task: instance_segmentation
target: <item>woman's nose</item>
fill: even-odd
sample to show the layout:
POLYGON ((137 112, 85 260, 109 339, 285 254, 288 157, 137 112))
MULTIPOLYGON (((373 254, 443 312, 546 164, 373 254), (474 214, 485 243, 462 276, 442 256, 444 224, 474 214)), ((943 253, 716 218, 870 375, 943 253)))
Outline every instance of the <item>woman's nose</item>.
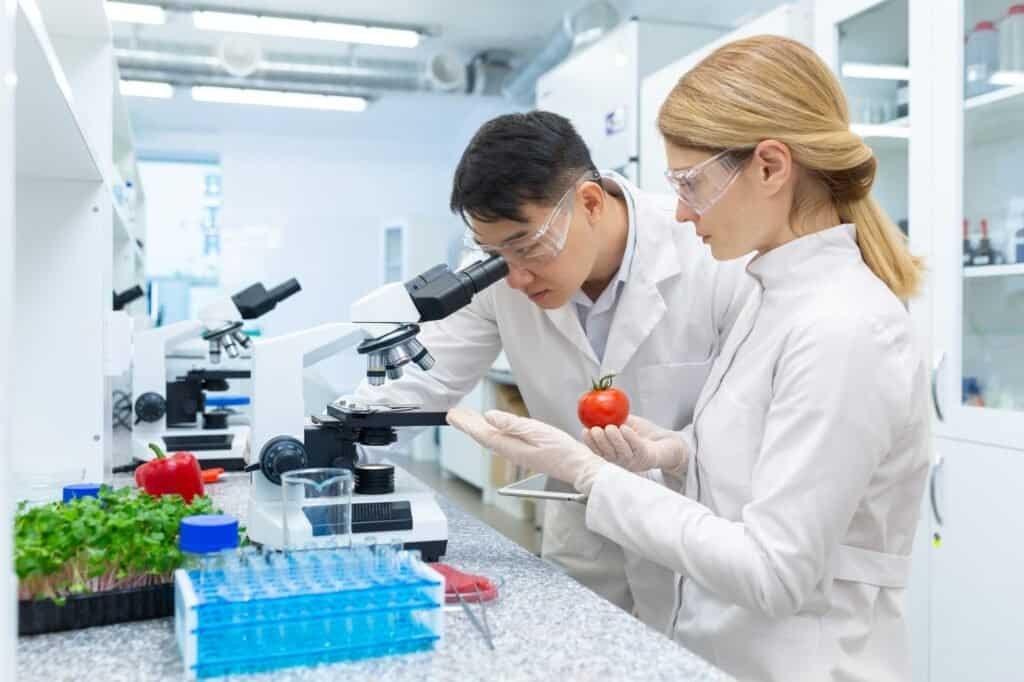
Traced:
POLYGON ((689 207, 686 203, 681 200, 677 200, 676 212, 675 217, 677 221, 681 223, 690 222, 696 223, 699 219, 699 215, 689 207))

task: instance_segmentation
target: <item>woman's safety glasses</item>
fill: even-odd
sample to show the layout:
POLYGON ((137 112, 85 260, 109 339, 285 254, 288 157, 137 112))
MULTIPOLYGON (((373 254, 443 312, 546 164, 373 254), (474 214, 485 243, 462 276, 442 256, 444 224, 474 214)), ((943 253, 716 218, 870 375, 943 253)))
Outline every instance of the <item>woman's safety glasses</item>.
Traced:
POLYGON ((703 215, 716 203, 736 179, 753 151, 748 149, 730 149, 719 153, 690 168, 678 170, 667 169, 665 173, 666 178, 682 202, 699 215, 703 215))
POLYGON ((516 235, 497 245, 479 243, 477 235, 471 228, 465 233, 465 243, 468 248, 481 250, 489 255, 500 255, 513 264, 541 265, 552 260, 560 254, 565 245, 572 218, 575 201, 575 193, 581 184, 588 181, 600 182, 600 175, 597 171, 589 170, 577 179, 566 191, 559 200, 544 223, 537 229, 526 234, 516 235))

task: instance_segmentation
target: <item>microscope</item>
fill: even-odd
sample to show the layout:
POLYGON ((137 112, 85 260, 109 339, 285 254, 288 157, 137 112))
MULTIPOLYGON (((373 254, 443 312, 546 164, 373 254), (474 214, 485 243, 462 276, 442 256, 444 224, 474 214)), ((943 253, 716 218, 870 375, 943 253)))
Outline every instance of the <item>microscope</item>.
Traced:
MULTIPOLYGON (((428 372, 435 360, 417 338, 420 323, 443 319, 468 304, 474 295, 506 276, 509 268, 501 256, 493 256, 454 272, 441 264, 406 282, 389 283, 352 304, 349 323, 328 324, 275 338, 255 341, 253 351, 253 401, 252 462, 246 469, 252 472, 247 529, 251 541, 273 548, 284 547, 286 527, 293 541, 315 542, 325 531, 306 511, 284 503, 280 477, 288 471, 327 467, 354 470, 355 484, 351 513, 352 544, 375 542, 402 542, 406 548, 419 549, 426 561, 435 561, 446 552, 448 523, 430 490, 400 478, 396 486, 390 466, 360 463, 356 445, 383 446, 396 442, 396 428, 446 425, 445 412, 419 411, 415 405, 359 404, 339 399, 328 405, 323 414, 307 418, 303 401, 303 369, 351 347, 366 358, 368 383, 378 386, 401 377, 409 362, 428 372)), ((319 518, 332 513, 330 509, 318 509, 319 518)), ((333 534, 349 532, 347 528, 334 528, 333 534)))
POLYGON ((249 438, 249 426, 228 426, 225 412, 207 413, 207 391, 227 391, 229 379, 248 379, 252 371, 243 369, 218 370, 203 368, 190 370, 182 376, 168 376, 168 352, 190 340, 201 339, 207 344, 209 363, 219 364, 223 355, 237 359, 241 350, 251 348, 252 342, 242 329, 244 320, 256 319, 274 309, 278 303, 300 291, 301 287, 294 278, 268 291, 261 283, 254 284, 228 298, 214 302, 201 310, 197 320, 186 320, 140 332, 134 337, 132 383, 135 418, 133 428, 132 453, 135 460, 146 461, 154 456, 148 445, 153 441, 168 451, 185 450, 195 453, 204 467, 220 467, 230 470, 241 470, 245 467, 249 438), (199 425, 200 414, 204 423, 199 425))

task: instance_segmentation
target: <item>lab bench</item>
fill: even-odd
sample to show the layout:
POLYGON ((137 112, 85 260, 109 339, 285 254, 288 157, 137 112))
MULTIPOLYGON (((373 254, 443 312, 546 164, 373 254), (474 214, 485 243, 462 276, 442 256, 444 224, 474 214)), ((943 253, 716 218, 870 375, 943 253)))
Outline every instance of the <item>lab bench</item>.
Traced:
MULTIPOLYGON (((501 582, 499 600, 488 605, 488 619, 494 635, 495 651, 490 651, 468 618, 458 607, 447 610, 444 638, 436 651, 310 668, 296 668, 237 678, 259 680, 502 680, 657 680, 715 682, 731 679, 660 633, 655 632, 440 496, 438 500, 450 523, 448 553, 444 561, 464 571, 485 575, 501 582)), ((18 679, 22 682, 94 679, 106 681, 182 680, 185 675, 176 647, 171 618, 18 638, 18 679)), ((207 488, 220 509, 245 520, 248 489, 248 474, 231 474, 207 488)))

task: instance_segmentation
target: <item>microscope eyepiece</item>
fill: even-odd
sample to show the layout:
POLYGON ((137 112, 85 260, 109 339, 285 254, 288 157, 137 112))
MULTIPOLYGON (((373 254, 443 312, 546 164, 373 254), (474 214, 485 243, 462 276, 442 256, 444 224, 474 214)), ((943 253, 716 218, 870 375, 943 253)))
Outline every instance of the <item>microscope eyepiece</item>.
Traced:
POLYGON ((453 272, 443 265, 439 265, 406 282, 405 286, 420 315, 420 322, 439 320, 445 318, 468 304, 474 295, 508 275, 508 265, 501 255, 493 255, 487 259, 473 263, 459 271, 453 272))

